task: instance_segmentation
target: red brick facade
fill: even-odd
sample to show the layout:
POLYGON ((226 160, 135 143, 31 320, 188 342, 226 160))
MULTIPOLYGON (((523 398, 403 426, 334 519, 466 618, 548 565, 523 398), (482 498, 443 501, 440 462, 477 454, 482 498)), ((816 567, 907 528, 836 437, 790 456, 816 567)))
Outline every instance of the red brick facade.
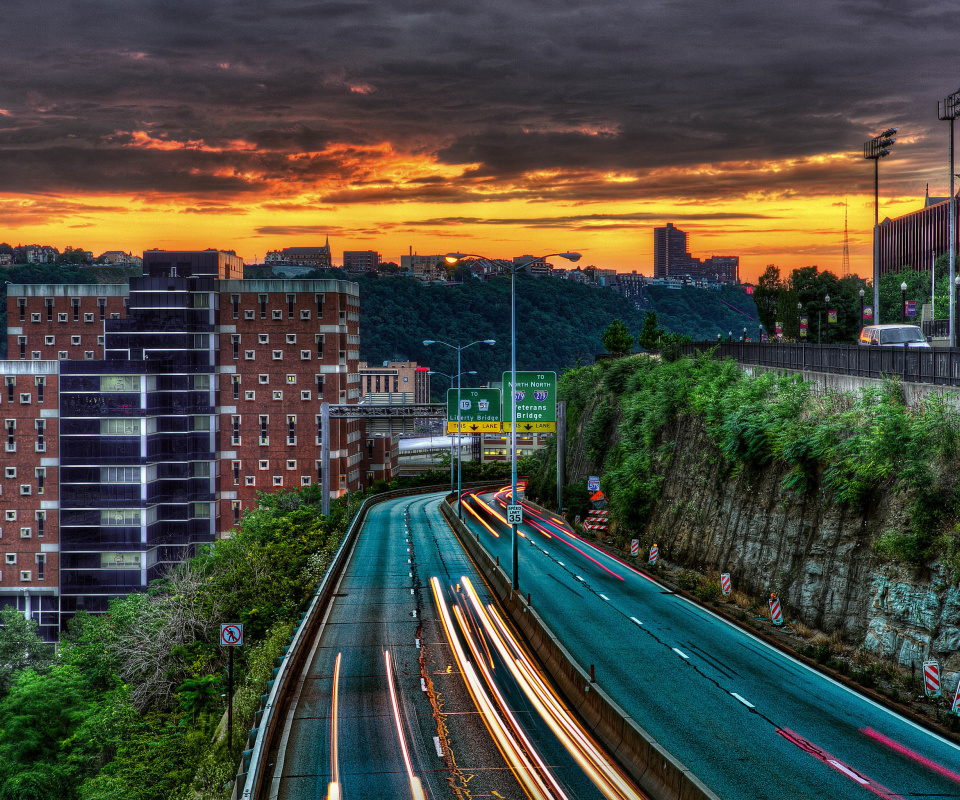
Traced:
POLYGON ((104 319, 125 318, 128 287, 123 285, 78 284, 74 285, 11 285, 8 290, 7 310, 8 314, 7 344, 8 360, 101 360, 103 356, 104 319))
MULTIPOLYGON (((220 287, 221 497, 221 527, 229 531, 244 510, 255 507, 257 492, 294 491, 319 479, 321 403, 355 403, 359 397, 359 298, 354 284, 332 281, 264 280, 260 281, 222 281, 220 287)), ((332 419, 331 426, 329 487, 333 497, 360 488, 360 465, 363 422, 332 419)))
POLYGON ((0 590, 56 595, 58 587, 58 415, 58 375, 56 362, 44 361, 22 363, 0 362, 3 452, 3 469, 0 475, 0 553, 0 590))

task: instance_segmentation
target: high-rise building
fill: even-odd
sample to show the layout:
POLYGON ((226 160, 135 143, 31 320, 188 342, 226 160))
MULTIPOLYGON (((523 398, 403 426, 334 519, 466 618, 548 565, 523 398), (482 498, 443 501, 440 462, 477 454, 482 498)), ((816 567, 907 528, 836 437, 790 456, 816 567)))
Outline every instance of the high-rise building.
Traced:
POLYGON ((739 281, 739 256, 713 256, 703 261, 692 256, 688 250, 687 234, 668 222, 664 227, 654 228, 654 278, 680 278, 703 279, 722 283, 739 281))
MULTIPOLYGON (((49 640, 76 611, 103 612, 111 598, 142 590, 164 570, 235 526, 244 510, 255 507, 257 491, 291 490, 325 479, 333 497, 361 486, 363 428, 361 421, 331 419, 329 475, 320 472, 320 402, 349 403, 359 400, 359 298, 357 284, 332 280, 242 280, 242 259, 219 251, 144 253, 143 275, 124 286, 8 286, 8 360, 0 363, 3 386, 5 465, 0 501, 4 511, 0 539, 5 568, 0 571, 0 605, 11 605, 36 619, 49 640)), ((378 452, 381 465, 391 460, 378 452)))

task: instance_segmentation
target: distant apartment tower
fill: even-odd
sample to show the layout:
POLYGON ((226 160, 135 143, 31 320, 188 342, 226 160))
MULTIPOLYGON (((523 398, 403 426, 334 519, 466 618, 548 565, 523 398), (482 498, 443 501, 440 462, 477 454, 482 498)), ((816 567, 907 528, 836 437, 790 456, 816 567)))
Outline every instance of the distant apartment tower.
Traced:
POLYGON ((537 277, 542 277, 551 275, 553 267, 543 257, 538 258, 531 255, 524 255, 512 258, 514 268, 523 265, 523 270, 525 274, 531 275, 537 277))
POLYGON ((703 261, 690 255, 688 248, 687 233, 677 228, 670 222, 663 227, 654 228, 654 278, 688 278, 711 280, 722 283, 739 281, 739 256, 713 256, 703 261))
POLYGON ((355 272, 374 271, 378 269, 381 263, 381 256, 378 252, 370 250, 364 251, 343 251, 343 269, 348 272, 355 272))

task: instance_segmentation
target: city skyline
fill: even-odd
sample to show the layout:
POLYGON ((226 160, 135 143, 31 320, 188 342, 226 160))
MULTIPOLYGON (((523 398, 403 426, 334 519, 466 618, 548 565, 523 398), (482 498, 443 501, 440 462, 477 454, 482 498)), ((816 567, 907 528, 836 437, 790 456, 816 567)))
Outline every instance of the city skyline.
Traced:
POLYGON ((811 264, 840 273, 844 201, 849 200, 851 271, 866 276, 871 268, 873 166, 862 158, 862 142, 890 125, 900 127, 898 144, 880 167, 881 219, 919 209, 928 183, 931 195, 946 196, 948 128, 936 116, 936 102, 955 89, 949 5, 935 2, 883 9, 822 2, 790 7, 740 3, 735 10, 699 2, 667 7, 639 7, 613 0, 588 7, 422 3, 402 9, 370 3, 210 3, 188 9, 165 1, 132 8, 107 0, 44 15, 27 5, 10 9, 9 38, 0 62, 10 79, 0 89, 0 237, 14 243, 79 244, 91 250, 233 248, 248 261, 262 260, 268 249, 333 241, 334 251, 372 249, 393 261, 406 252, 476 251, 495 257, 561 250, 582 251, 584 263, 625 271, 652 271, 653 228, 671 222, 689 232, 695 255, 738 254, 744 280, 754 280, 770 262, 788 270, 811 264))

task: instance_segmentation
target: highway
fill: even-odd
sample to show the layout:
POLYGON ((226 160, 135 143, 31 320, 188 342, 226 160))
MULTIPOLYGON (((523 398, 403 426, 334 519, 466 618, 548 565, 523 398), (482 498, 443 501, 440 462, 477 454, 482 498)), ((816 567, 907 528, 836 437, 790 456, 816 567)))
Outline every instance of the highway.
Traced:
MULTIPOLYGON (((519 574, 521 592, 531 594, 533 607, 583 666, 595 665, 597 683, 681 762, 724 800, 780 800, 784 798, 960 798, 960 748, 826 677, 680 596, 575 536, 548 514, 537 519, 525 508, 525 523, 521 528, 519 574)), ((489 552, 510 569, 510 528, 498 517, 506 513, 492 493, 465 500, 463 518, 489 552)))
MULTIPOLYGON (((572 755, 536 705, 556 706, 549 696, 531 701, 516 678, 534 685, 536 677, 509 663, 522 661, 486 606, 493 600, 439 510, 441 493, 384 502, 371 508, 306 665, 298 679, 279 741, 269 760, 275 767, 268 783, 270 799, 291 800, 343 797, 347 800, 377 798, 566 798, 640 798, 630 787, 602 792, 587 774, 586 743, 572 755)), ((616 783, 620 774, 608 764, 609 782, 616 783)))

